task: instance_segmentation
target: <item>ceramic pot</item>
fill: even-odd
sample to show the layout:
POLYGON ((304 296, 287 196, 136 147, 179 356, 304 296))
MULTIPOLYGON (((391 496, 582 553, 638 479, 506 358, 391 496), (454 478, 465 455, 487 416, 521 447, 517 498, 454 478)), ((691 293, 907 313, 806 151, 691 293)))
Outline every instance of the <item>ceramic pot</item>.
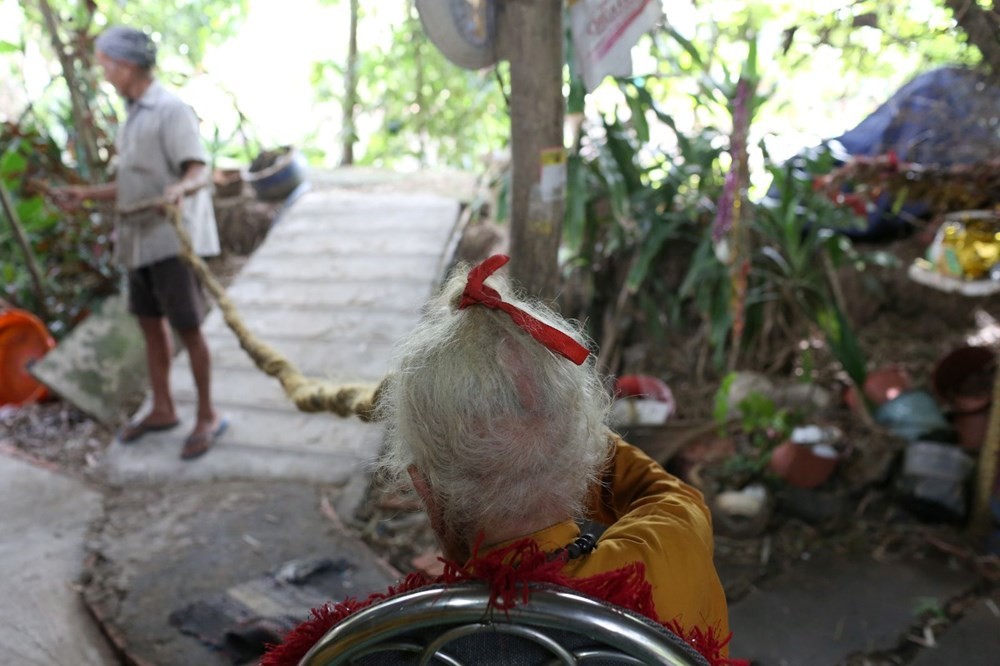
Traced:
POLYGON ((307 167, 304 157, 297 151, 288 146, 268 154, 274 155, 274 160, 269 165, 258 170, 252 165, 247 171, 243 172, 243 179, 250 183, 258 199, 265 201, 282 201, 289 197, 297 188, 305 183, 307 179, 307 167))
MULTIPOLYGON (((890 365, 873 370, 867 373, 863 389, 865 396, 870 403, 877 407, 897 397, 904 392, 912 389, 912 379, 904 367, 896 365, 890 365)), ((853 411, 857 411, 859 407, 856 389, 852 386, 846 390, 844 398, 849 408, 853 411)))
POLYGON ((840 456, 832 446, 802 444, 790 441, 778 445, 773 451, 768 468, 777 476, 789 484, 801 488, 814 488, 826 482, 837 467, 840 456))
POLYGON ((216 198, 226 198, 238 196, 242 193, 243 187, 243 180, 241 171, 238 169, 215 169, 213 173, 214 194, 216 198))
POLYGON ((933 397, 925 391, 919 390, 904 391, 896 398, 885 403, 878 408, 874 415, 876 422, 884 426, 902 438, 912 441, 931 434, 951 429, 949 425, 933 397))
POLYGON ((951 351, 939 360, 932 373, 933 390, 950 407, 953 424, 958 434, 961 446, 968 450, 978 450, 984 441, 992 395, 993 376, 996 371, 996 355, 989 347, 961 346, 951 351))
POLYGON ((984 443, 989 420, 990 410, 987 403, 987 407, 971 412, 954 411, 952 415, 952 423, 957 433, 960 446, 968 451, 978 451, 984 443))
POLYGON ((940 399, 953 407, 956 411, 973 412, 986 408, 990 402, 994 374, 996 370, 996 354, 988 347, 962 346, 951 351, 938 361, 932 373, 933 389, 940 399))

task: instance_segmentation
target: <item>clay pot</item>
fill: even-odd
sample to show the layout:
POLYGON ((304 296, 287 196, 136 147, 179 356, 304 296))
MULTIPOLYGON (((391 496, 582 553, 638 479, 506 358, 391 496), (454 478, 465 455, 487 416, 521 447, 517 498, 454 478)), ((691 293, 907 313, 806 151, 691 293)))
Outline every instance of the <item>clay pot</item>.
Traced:
POLYGON ((243 187, 243 181, 240 169, 214 169, 213 176, 214 193, 217 198, 226 198, 238 196, 242 193, 243 187))
POLYGON ((787 441, 777 446, 772 453, 769 468, 774 474, 789 484, 801 488, 814 488, 825 483, 836 469, 840 456, 832 446, 802 444, 791 441, 787 441))
MULTIPOLYGON (((866 399, 876 407, 892 400, 912 388, 912 379, 904 367, 896 365, 890 365, 867 372, 863 389, 866 399)), ((844 396, 845 402, 852 411, 857 411, 859 407, 856 389, 852 386, 847 389, 844 396)))
POLYGON ((955 411, 952 416, 952 424, 957 433, 960 446, 964 449, 971 451, 979 450, 984 443, 988 426, 990 411, 987 404, 984 408, 971 412, 963 412, 955 411))
POLYGON ((933 388, 940 398, 958 408, 954 403, 960 401, 963 411, 976 411, 988 404, 992 388, 993 376, 996 370, 996 354, 989 347, 961 346, 948 353, 937 362, 932 374, 933 388))
POLYGON ((989 347, 961 346, 951 351, 939 360, 932 373, 932 383, 936 395, 951 408, 953 425, 958 433, 961 446, 968 450, 978 450, 982 445, 985 435, 992 396, 993 377, 996 370, 996 355, 989 347))

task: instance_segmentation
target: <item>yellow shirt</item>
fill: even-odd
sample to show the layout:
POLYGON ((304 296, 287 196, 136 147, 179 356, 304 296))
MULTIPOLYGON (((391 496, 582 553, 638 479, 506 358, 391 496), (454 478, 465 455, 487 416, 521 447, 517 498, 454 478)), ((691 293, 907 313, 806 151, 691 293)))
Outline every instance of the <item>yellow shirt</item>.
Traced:
MULTIPOLYGON (((639 449, 614 436, 614 455, 604 473, 604 483, 592 493, 589 509, 591 520, 609 526, 597 541, 597 547, 588 554, 567 562, 562 572, 574 578, 584 578, 619 568, 631 562, 640 561, 645 564, 647 581, 651 584, 656 612, 661 622, 677 620, 683 628, 701 627, 714 629, 717 636, 723 639, 729 636, 728 613, 724 591, 714 566, 711 516, 700 492, 671 475, 639 449)), ((572 519, 528 535, 544 551, 551 552, 567 546, 580 535, 580 529, 572 519)))

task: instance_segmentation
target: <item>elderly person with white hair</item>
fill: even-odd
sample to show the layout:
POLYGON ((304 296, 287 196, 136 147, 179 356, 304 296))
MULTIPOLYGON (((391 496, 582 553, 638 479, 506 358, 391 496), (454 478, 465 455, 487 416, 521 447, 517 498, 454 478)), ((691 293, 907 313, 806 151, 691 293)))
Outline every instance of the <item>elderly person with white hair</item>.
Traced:
POLYGON ((685 635, 714 636, 717 653, 724 657, 729 634, 726 599, 714 566, 711 518, 700 493, 664 471, 661 466, 611 432, 606 425, 610 398, 580 331, 548 309, 516 298, 505 280, 492 275, 508 258, 497 254, 470 271, 458 270, 430 304, 417 328, 398 346, 395 368, 379 399, 380 414, 389 426, 382 468, 392 478, 410 481, 422 500, 446 559, 472 572, 484 558, 515 564, 524 554, 541 553, 533 562, 558 562, 559 582, 569 585, 629 568, 645 579, 640 588, 621 595, 627 602, 645 593, 648 602, 630 605, 685 635), (583 520, 607 526, 597 538, 580 532, 583 520))

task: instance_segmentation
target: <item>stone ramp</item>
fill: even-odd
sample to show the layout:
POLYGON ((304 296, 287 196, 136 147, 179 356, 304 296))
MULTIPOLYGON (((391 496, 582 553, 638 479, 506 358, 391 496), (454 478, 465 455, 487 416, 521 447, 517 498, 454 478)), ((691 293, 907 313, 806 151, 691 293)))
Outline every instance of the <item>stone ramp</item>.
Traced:
MULTIPOLYGON (((422 306, 443 275, 458 220, 459 202, 442 196, 417 193, 363 193, 322 189, 305 194, 285 213, 227 291, 250 331, 288 358, 303 374, 339 383, 377 383, 387 370, 393 344, 416 324, 422 306)), ((171 384, 183 425, 166 433, 151 433, 133 445, 111 444, 104 461, 108 479, 115 483, 250 478, 282 478, 341 483, 377 454, 382 428, 329 414, 301 414, 285 397, 279 382, 256 369, 216 309, 207 318, 204 329, 213 355, 213 393, 218 408, 229 419, 229 429, 205 457, 190 463, 177 459, 182 443, 194 420, 195 392, 187 358, 183 353, 172 366, 171 384)))

